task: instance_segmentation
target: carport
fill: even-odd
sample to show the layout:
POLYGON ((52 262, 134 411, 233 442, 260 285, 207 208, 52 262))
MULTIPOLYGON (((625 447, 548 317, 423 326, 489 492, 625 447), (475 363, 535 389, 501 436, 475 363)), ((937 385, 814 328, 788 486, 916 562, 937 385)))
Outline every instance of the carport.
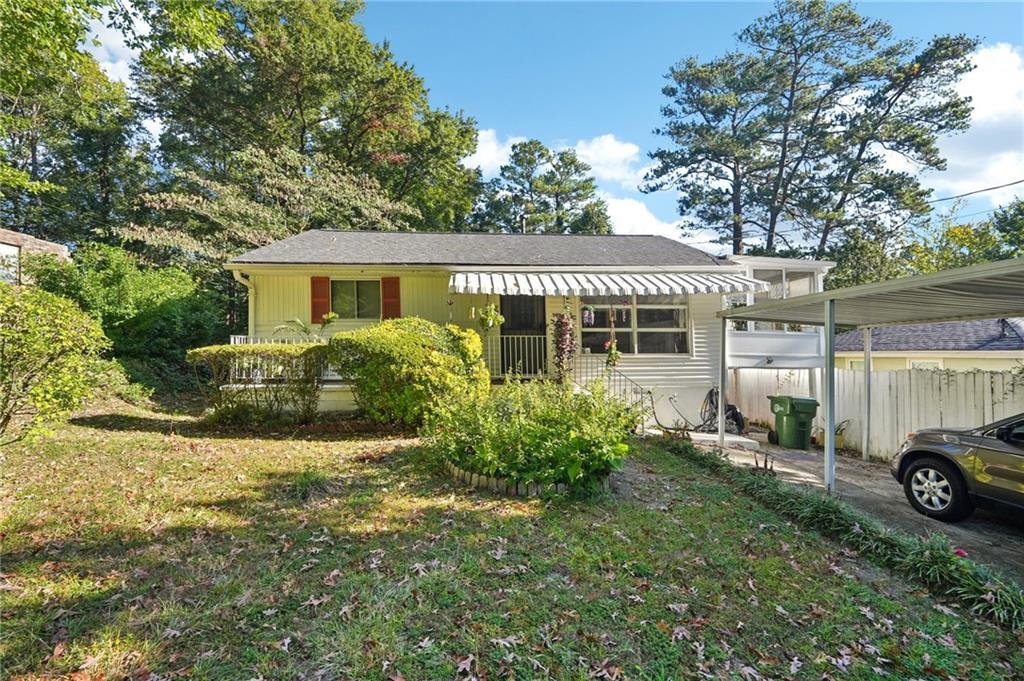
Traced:
MULTIPOLYGON (((864 404, 863 453, 867 454, 870 425, 871 385, 871 328, 886 326, 1024 316, 1024 257, 934 273, 851 287, 724 310, 718 313, 721 320, 720 370, 719 385, 724 397, 728 380, 727 328, 730 320, 805 324, 824 327, 824 359, 823 404, 825 417, 824 482, 828 494, 835 491, 835 334, 836 326, 862 329, 864 336, 864 404)), ((725 407, 727 399, 718 400, 718 444, 725 448, 725 407)))

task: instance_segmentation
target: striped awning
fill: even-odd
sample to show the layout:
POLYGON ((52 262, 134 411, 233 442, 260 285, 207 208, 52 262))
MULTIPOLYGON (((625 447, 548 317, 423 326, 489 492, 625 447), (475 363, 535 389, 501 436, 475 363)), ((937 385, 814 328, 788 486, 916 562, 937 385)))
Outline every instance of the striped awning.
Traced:
POLYGON ((663 272, 635 273, 503 272, 455 272, 450 275, 449 288, 450 293, 514 295, 641 295, 668 295, 710 293, 734 293, 764 291, 768 289, 768 283, 739 274, 729 273, 667 273, 663 272))

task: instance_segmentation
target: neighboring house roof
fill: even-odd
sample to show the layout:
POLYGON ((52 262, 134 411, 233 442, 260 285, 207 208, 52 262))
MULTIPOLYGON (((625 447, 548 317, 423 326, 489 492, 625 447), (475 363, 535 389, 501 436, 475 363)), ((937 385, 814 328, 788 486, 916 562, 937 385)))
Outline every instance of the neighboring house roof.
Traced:
POLYGON ((51 253, 65 259, 69 257, 69 249, 64 245, 44 240, 22 233, 10 230, 0 228, 0 244, 4 244, 14 246, 27 253, 51 253))
MULTIPOLYGON (((872 351, 1024 351, 1024 318, 1007 318, 884 327, 872 329, 872 351)), ((855 330, 837 334, 835 344, 836 352, 863 352, 862 330, 855 330)))
POLYGON ((468 233, 393 232, 310 230, 232 258, 228 264, 370 265, 416 265, 505 267, 528 266, 588 266, 627 267, 633 266, 700 267, 735 266, 731 262, 665 237, 648 235, 542 235, 468 233))

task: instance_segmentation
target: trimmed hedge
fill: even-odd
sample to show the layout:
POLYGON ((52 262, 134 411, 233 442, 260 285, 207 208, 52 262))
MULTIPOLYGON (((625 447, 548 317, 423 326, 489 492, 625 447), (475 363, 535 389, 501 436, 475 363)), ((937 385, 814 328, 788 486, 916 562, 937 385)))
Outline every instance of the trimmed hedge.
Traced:
POLYGON ((275 344, 262 344, 205 346, 188 351, 186 361, 194 367, 200 387, 215 416, 222 418, 245 415, 273 419, 280 419, 286 412, 302 424, 314 421, 322 389, 327 347, 323 343, 275 344))
POLYGON ((607 395, 597 383, 588 392, 576 391, 570 386, 544 381, 523 382, 511 380, 483 399, 464 396, 434 413, 423 428, 429 444, 436 455, 463 470, 483 476, 503 478, 515 483, 538 484, 564 484, 574 488, 594 487, 613 470, 621 466, 629 450, 626 440, 639 423, 643 412, 607 395))
POLYGON ((490 388, 489 374, 482 360, 482 342, 477 332, 452 325, 442 326, 416 316, 388 320, 355 331, 338 333, 329 341, 328 362, 352 383, 356 401, 369 418, 377 422, 417 427, 434 408, 459 398, 482 399, 490 388))
POLYGON ((1024 630, 1024 592, 1019 585, 988 568, 956 555, 946 537, 935 533, 924 539, 886 527, 875 519, 834 498, 793 486, 773 476, 755 473, 752 469, 736 466, 719 454, 699 449, 684 440, 667 440, 666 448, 714 472, 745 493, 778 513, 834 539, 880 565, 897 571, 924 584, 938 595, 960 601, 974 614, 986 617, 1018 631, 1024 630))

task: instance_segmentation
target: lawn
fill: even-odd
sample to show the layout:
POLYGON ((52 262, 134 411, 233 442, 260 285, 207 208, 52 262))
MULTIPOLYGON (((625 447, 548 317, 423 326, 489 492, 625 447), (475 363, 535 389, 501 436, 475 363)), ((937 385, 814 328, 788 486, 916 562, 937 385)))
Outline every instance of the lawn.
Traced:
POLYGON ((242 434, 217 431, 189 417, 114 405, 82 417, 40 442, 7 448, 2 470, 3 499, 0 676, 11 678, 66 675, 79 679, 211 679, 698 678, 1011 678, 1024 667, 1020 640, 908 585, 813 533, 804 532, 652 442, 642 443, 610 494, 589 499, 518 500, 469 491, 446 480, 412 438, 329 428, 317 433, 242 434))

